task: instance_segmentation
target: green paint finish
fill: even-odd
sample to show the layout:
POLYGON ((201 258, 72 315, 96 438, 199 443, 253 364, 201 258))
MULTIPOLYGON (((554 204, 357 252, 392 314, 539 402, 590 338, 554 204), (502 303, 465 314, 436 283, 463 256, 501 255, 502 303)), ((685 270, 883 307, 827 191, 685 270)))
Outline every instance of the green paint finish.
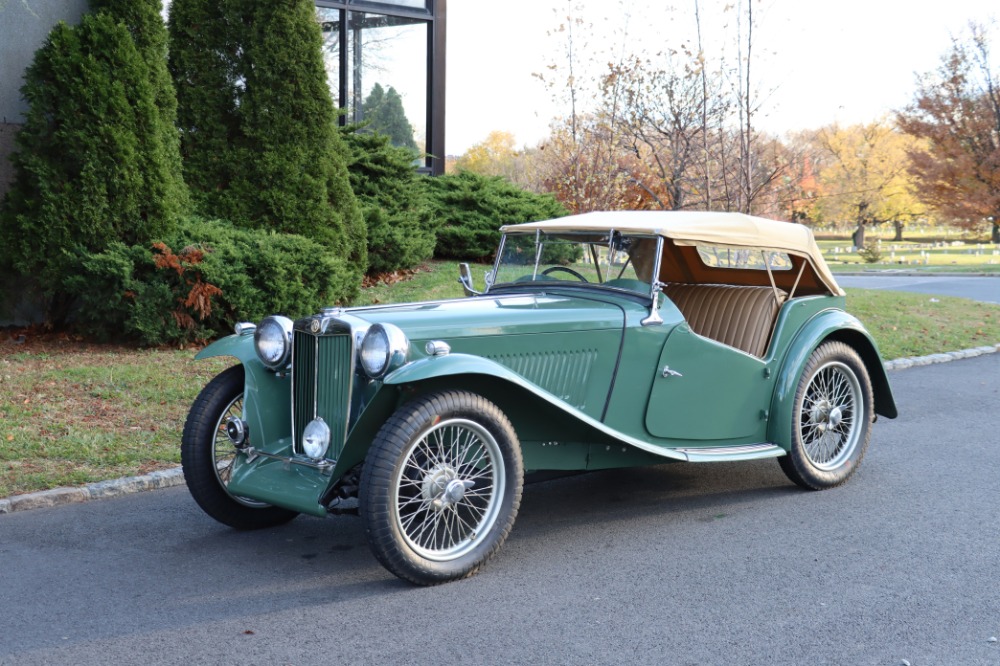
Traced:
POLYGON ((744 439, 748 441, 762 441, 765 429, 761 414, 769 405, 771 383, 764 375, 764 362, 752 356, 694 333, 685 323, 674 328, 665 343, 657 365, 659 370, 649 395, 645 424, 648 431, 655 437, 698 441, 744 439))
MULTIPOLYGON (((780 449, 742 451, 728 447, 769 442, 788 450, 794 387, 809 355, 825 338, 849 339, 867 361, 884 412, 896 410, 874 345, 858 321, 843 311, 843 297, 798 298, 781 308, 768 352, 762 360, 693 333, 668 298, 661 303, 662 325, 641 326, 649 309, 632 299, 605 294, 590 297, 553 293, 349 310, 355 321, 386 322, 400 327, 410 339, 409 362, 380 381, 354 376, 346 440, 335 438, 330 450, 337 463, 331 473, 261 457, 249 463, 242 456, 235 466, 231 491, 304 513, 322 516, 341 479, 364 459, 378 431, 401 403, 432 391, 467 390, 495 402, 511 421, 520 439, 526 470, 567 470, 606 469, 684 460, 743 460, 780 455, 780 449), (427 340, 443 340, 451 346, 451 354, 429 358, 422 350, 427 340), (681 375, 663 376, 664 366, 681 375)), ((277 455, 292 455, 291 379, 266 370, 257 359, 251 335, 226 337, 201 351, 197 358, 224 355, 236 356, 246 367, 245 414, 253 447, 277 455)), ((324 378, 322 369, 316 385, 322 390, 324 378)))
POLYGON ((874 341, 858 320, 850 314, 838 309, 823 309, 818 311, 804 307, 801 315, 813 315, 802 325, 791 330, 789 325, 791 341, 777 377, 771 405, 767 436, 769 441, 787 450, 791 445, 795 391, 804 368, 811 354, 820 344, 829 339, 845 340, 862 356, 871 379, 875 397, 875 412, 893 419, 897 414, 895 403, 874 341))
MULTIPOLYGON (((327 512, 318 501, 331 478, 316 469, 299 465, 288 465, 282 461, 263 457, 259 457, 248 463, 244 456, 239 456, 234 466, 228 490, 235 495, 250 497, 280 507, 316 516, 325 516, 327 512)), ((291 439, 287 438, 271 444, 270 448, 273 453, 286 456, 291 454, 291 439)))
POLYGON ((252 334, 230 335, 213 342, 198 352, 195 356, 196 360, 220 356, 232 356, 245 363, 248 361, 257 359, 252 334))
POLYGON ((677 462, 677 460, 669 459, 617 442, 603 444, 589 443, 588 450, 587 470, 593 470, 610 469, 677 462))
POLYGON ((527 441, 521 440, 522 456, 526 470, 561 470, 565 471, 582 470, 587 468, 589 444, 581 442, 561 442, 553 440, 545 441, 527 441))
POLYGON ((526 470, 559 470, 563 471, 611 469, 672 462, 677 462, 642 450, 621 442, 609 440, 605 443, 597 443, 585 441, 521 441, 521 447, 526 470))
POLYGON ((245 371, 244 410, 243 417, 247 423, 251 445, 264 451, 273 452, 274 441, 291 436, 291 382, 287 376, 280 376, 266 369, 257 358, 252 335, 232 335, 215 342, 203 349, 195 357, 200 359, 218 356, 231 356, 241 360, 245 371))
POLYGON ((584 332, 603 329, 620 330, 622 325, 622 310, 608 298, 584 298, 556 293, 543 294, 482 297, 395 306, 350 309, 350 313, 373 323, 392 323, 404 331, 411 340, 419 341, 433 339, 449 340, 462 338, 490 340, 499 335, 508 335, 561 332, 584 332))

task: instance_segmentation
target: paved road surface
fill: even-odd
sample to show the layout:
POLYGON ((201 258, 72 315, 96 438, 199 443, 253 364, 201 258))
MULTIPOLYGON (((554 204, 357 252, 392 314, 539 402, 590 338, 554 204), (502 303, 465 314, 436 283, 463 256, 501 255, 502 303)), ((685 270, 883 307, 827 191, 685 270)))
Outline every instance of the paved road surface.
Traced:
POLYGON ((876 423, 872 448, 857 476, 843 488, 817 493, 799 491, 787 482, 773 460, 742 464, 675 465, 584 475, 528 486, 514 532, 498 558, 473 579, 424 590, 395 581, 368 553, 357 518, 301 519, 264 532, 238 533, 216 524, 199 511, 182 487, 110 500, 0 516, 0 664, 493 664, 902 664, 1000 664, 1000 602, 1000 564, 997 412, 1000 405, 1000 353, 984 357, 892 373, 902 419, 876 423))
POLYGON ((922 293, 936 295, 955 296, 996 303, 1000 303, 1000 277, 916 276, 874 275, 850 275, 838 274, 835 279, 843 287, 853 287, 922 293))

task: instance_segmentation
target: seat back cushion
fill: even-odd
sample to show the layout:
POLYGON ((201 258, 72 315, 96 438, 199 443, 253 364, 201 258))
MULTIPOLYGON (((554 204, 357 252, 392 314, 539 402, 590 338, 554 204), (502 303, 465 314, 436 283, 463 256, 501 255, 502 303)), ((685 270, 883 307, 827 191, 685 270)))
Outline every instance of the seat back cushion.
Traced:
POLYGON ((693 285, 672 283, 665 286, 664 291, 681 312, 694 332, 759 357, 764 356, 778 311, 787 296, 786 292, 777 289, 777 299, 772 287, 717 285, 693 285))

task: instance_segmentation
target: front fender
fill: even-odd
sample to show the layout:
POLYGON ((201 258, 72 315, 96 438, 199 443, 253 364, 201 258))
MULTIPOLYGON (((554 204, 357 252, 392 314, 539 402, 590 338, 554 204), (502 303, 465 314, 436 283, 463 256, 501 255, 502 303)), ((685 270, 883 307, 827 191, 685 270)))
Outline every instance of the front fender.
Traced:
POLYGON ((489 375, 511 381, 535 392, 545 392, 505 366, 483 357, 466 354, 450 354, 443 356, 425 358, 408 364, 386 376, 383 382, 388 385, 402 385, 440 377, 471 374, 489 375))
POLYGON ((817 314, 804 325, 790 345, 777 377, 771 403, 768 431, 768 441, 790 451, 792 431, 795 391, 804 368, 814 350, 827 340, 839 340, 852 347, 864 362, 870 378, 874 395, 874 413, 890 418, 896 418, 898 413, 885 370, 875 341, 857 318, 841 310, 826 310, 817 314))
POLYGON ((289 435, 291 431, 290 388, 289 380, 267 369, 257 357, 252 334, 226 336, 208 345, 194 356, 198 360, 214 357, 229 356, 238 359, 243 365, 245 372, 244 411, 243 417, 247 422, 253 439, 260 445, 267 442, 273 442, 289 435))
POLYGON ((199 351, 195 356, 196 360, 220 356, 232 356, 244 363, 257 358, 252 334, 237 335, 233 334, 219 339, 199 351))

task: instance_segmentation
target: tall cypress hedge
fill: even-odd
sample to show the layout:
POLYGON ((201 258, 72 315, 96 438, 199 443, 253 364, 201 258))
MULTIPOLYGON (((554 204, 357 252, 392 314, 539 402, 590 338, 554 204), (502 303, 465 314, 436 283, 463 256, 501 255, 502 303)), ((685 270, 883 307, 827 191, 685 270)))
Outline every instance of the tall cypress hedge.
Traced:
POLYGON ((346 165, 349 156, 337 130, 337 118, 326 79, 321 49, 322 39, 312 0, 175 0, 170 8, 170 68, 176 87, 186 176, 202 214, 225 219, 237 225, 303 235, 321 243, 341 260, 339 301, 354 295, 367 264, 365 224, 350 185, 346 165))
POLYGON ((0 209, 0 267, 35 278, 44 292, 53 297, 48 313, 50 321, 61 321, 70 305, 62 289, 63 278, 75 272, 80 254, 103 251, 111 242, 143 243, 170 231, 187 207, 187 195, 180 171, 178 140, 171 101, 173 94, 162 66, 164 27, 158 17, 158 0, 139 0, 98 8, 96 13, 85 15, 78 27, 57 24, 27 70, 21 93, 30 105, 12 159, 16 177, 0 209))

